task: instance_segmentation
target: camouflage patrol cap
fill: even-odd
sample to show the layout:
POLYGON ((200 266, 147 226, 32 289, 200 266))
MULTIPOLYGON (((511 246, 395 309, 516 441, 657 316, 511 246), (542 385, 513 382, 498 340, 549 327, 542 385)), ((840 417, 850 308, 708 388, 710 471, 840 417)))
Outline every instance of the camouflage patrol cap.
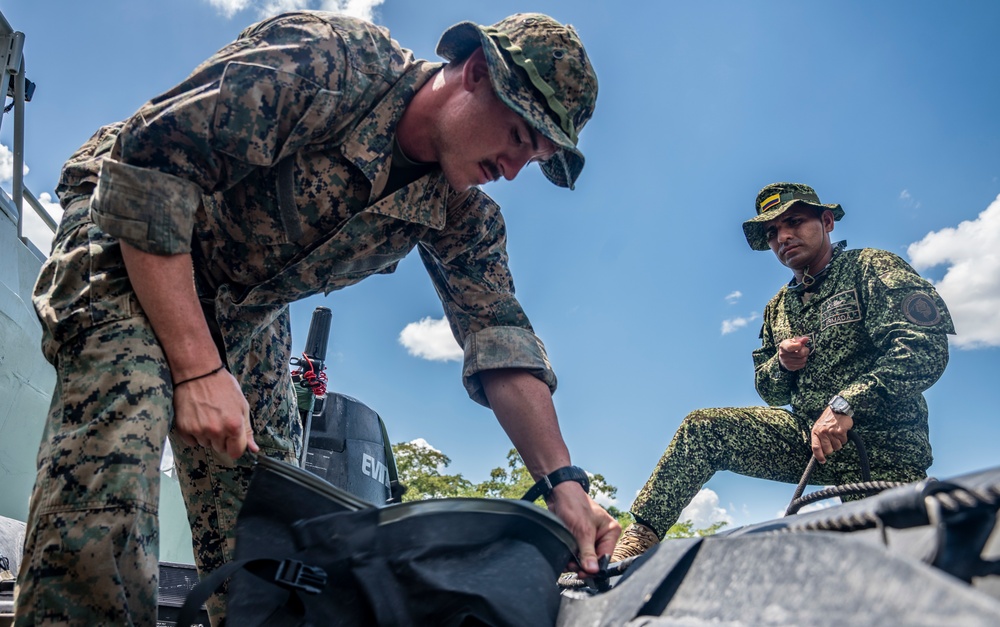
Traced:
POLYGON ((765 233, 764 224, 775 219, 797 203, 809 205, 821 211, 828 209, 832 211, 835 219, 839 221, 844 215, 844 211, 839 204, 822 204, 813 188, 803 184, 791 183, 773 183, 763 188, 756 197, 755 206, 757 216, 743 223, 743 228, 747 241, 752 249, 762 251, 770 250, 765 233))
POLYGON ((521 13, 506 18, 491 26, 483 26, 468 22, 458 23, 444 32, 437 46, 437 54, 450 61, 464 58, 478 47, 482 46, 488 63, 492 85, 500 100, 526 120, 534 129, 561 149, 550 159, 539 165, 548 179, 559 186, 572 188, 584 165, 584 156, 577 147, 579 132, 593 114, 598 91, 597 78, 578 35, 572 26, 561 24, 549 16, 536 13, 521 13))

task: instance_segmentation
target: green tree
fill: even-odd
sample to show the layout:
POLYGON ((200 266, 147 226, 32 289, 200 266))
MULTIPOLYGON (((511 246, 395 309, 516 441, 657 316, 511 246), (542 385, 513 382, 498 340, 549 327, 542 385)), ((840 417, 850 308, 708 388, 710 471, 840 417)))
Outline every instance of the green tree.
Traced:
MULTIPOLYGON (((672 539, 696 537, 703 537, 713 535, 728 525, 727 521, 721 521, 714 523, 707 527, 699 529, 695 529, 692 520, 686 520, 675 523, 665 534, 664 539, 672 539)), ((605 508, 616 518, 623 529, 624 529, 635 520, 629 512, 623 512, 616 508, 605 508)))
POLYGON ((688 521, 679 522, 673 525, 666 534, 665 539, 679 538, 700 537, 708 536, 714 534, 726 526, 729 522, 721 521, 714 523, 707 528, 699 529, 693 529, 693 521, 687 520, 688 521))
POLYGON ((399 479, 408 489, 401 500, 406 501, 463 496, 473 485, 460 474, 444 474, 440 471, 452 463, 450 458, 435 449, 412 442, 401 442, 392 446, 399 479))
MULTIPOLYGON (((519 499, 533 486, 535 482, 516 449, 510 449, 507 455, 507 467, 498 467, 493 469, 488 480, 473 486, 472 491, 473 496, 489 498, 504 498, 519 499)), ((591 487, 590 492, 591 497, 596 499, 603 496, 612 501, 617 493, 617 488, 609 484, 601 474, 592 474, 590 478, 591 487)), ((543 501, 539 499, 538 504, 542 505, 543 501)))
POLYGON ((516 449, 510 449, 507 455, 507 467, 497 467, 490 471, 490 479, 474 485, 471 492, 473 496, 488 498, 503 498, 518 499, 534 485, 535 481, 528 471, 516 449))
MULTIPOLYGON (((442 470, 450 465, 451 459, 443 453, 432 448, 412 442, 405 442, 392 445, 400 481, 409 487, 402 500, 410 501, 434 498, 466 497, 519 499, 535 482, 515 448, 508 451, 506 465, 492 469, 488 480, 474 484, 459 474, 443 474, 442 470)), ((692 521, 682 521, 672 526, 666 535, 667 539, 705 536, 714 534, 729 523, 719 522, 702 529, 694 529, 692 521)), ((596 500, 612 501, 617 495, 617 488, 607 482, 602 474, 592 474, 590 478, 590 496, 596 500)), ((632 514, 613 506, 604 507, 625 529, 633 520, 632 514)), ((539 500, 537 504, 545 508, 544 500, 539 500)))

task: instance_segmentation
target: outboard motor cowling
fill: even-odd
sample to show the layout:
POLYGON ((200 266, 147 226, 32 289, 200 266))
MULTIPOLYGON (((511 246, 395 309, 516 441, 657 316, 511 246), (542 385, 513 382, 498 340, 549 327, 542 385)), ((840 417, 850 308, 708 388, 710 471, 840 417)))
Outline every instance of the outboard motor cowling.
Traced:
POLYGON ((391 484, 396 478, 395 469, 381 419, 377 413, 356 399, 346 395, 335 393, 327 393, 322 413, 313 415, 304 468, 329 482, 374 505, 385 505, 392 496, 391 484))

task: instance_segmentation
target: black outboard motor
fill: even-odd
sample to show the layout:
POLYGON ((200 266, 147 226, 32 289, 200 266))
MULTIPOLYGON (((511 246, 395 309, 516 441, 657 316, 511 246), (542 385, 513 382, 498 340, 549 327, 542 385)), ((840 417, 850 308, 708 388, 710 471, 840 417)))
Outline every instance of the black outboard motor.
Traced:
POLYGON ((377 413, 356 399, 342 394, 329 393, 326 397, 322 413, 313 416, 304 468, 340 488, 374 505, 385 505, 392 496, 391 482, 397 478, 381 419, 377 413))
POLYGON ((305 435, 303 450, 302 467, 332 484, 376 506, 398 501, 405 489, 398 483, 393 454, 383 422, 377 413, 356 399, 342 394, 326 392, 325 362, 332 315, 327 307, 317 307, 313 312, 303 358, 291 360, 296 369, 293 373, 305 435))

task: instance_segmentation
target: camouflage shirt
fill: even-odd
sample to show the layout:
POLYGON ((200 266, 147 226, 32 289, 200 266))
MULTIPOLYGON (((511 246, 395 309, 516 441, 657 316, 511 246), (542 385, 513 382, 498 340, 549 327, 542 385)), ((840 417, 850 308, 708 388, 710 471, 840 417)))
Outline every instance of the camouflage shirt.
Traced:
POLYGON ((761 333, 762 346, 753 353, 758 394, 771 406, 790 405, 797 416, 809 427, 823 412, 832 396, 838 394, 851 403, 855 427, 870 447, 888 447, 905 451, 908 462, 927 467, 931 462, 926 403, 922 395, 942 374, 948 362, 948 335, 955 332, 949 312, 934 288, 897 255, 877 249, 842 250, 838 248, 821 282, 805 303, 801 291, 786 286, 766 305, 761 333), (784 339, 805 335, 812 338, 812 349, 805 368, 789 373, 778 365, 777 347, 784 339))
POLYGON ((287 302, 349 286, 372 274, 393 272, 400 260, 416 247, 430 274, 454 334, 466 352, 462 378, 473 400, 487 404, 476 373, 493 368, 526 368, 555 390, 556 380, 543 347, 516 298, 508 264, 505 226, 498 205, 478 188, 455 191, 437 167, 403 188, 384 195, 391 164, 396 124, 413 95, 442 65, 418 60, 379 26, 324 12, 297 12, 266 20, 247 29, 239 38, 199 66, 184 82, 144 105, 129 121, 108 127, 91 142, 99 146, 76 155, 65 168, 60 187, 67 189, 89 180, 98 183, 90 214, 100 229, 146 252, 158 254, 192 253, 199 295, 213 307, 230 359, 245 353, 251 334, 270 323, 287 302))

